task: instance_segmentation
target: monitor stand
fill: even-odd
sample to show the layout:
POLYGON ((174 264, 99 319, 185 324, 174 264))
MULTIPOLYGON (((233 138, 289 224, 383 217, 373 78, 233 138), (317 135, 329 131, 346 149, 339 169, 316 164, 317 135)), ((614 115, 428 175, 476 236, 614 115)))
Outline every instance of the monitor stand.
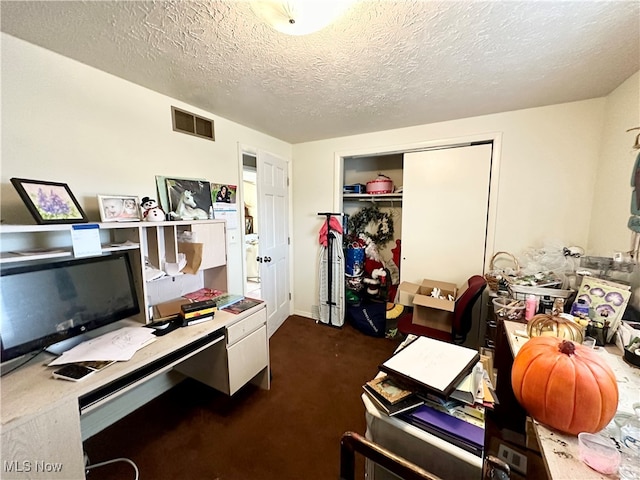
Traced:
POLYGON ((121 328, 124 326, 122 321, 117 321, 94 330, 69 338, 48 346, 45 350, 46 351, 55 355, 60 356, 66 351, 86 341, 90 340, 99 336, 121 328))
POLYGON ((11 372, 19 367, 24 363, 30 361, 33 357, 35 353, 32 352, 12 359, 1 363, 0 366, 0 377, 11 372))

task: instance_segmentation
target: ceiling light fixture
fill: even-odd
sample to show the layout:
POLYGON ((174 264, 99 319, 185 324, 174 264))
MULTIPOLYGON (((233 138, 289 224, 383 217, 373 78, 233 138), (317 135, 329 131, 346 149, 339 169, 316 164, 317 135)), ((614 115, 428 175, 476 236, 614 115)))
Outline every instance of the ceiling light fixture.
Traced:
POLYGON ((291 35, 305 35, 323 29, 345 12, 355 0, 251 0, 251 6, 253 11, 266 22, 279 32, 291 35))

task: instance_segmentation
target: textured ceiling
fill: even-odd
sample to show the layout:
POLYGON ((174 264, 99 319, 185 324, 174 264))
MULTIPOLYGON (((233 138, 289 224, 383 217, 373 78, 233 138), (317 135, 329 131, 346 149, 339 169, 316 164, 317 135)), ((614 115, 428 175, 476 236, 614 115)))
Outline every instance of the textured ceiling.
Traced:
POLYGON ((247 1, 7 1, 0 2, 2 31, 213 113, 293 143, 441 121, 604 96, 640 69, 640 1, 378 1, 360 0, 337 21, 321 31, 305 36, 288 36, 271 29, 256 16, 247 1))

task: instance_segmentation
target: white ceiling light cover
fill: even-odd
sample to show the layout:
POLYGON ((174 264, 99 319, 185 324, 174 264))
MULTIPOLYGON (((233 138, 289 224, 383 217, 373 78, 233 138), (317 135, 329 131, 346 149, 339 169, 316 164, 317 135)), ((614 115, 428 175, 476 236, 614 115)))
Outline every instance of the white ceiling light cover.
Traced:
POLYGON ((261 18, 279 32, 291 35, 305 35, 323 29, 343 14, 357 0, 251 0, 251 8, 261 18))

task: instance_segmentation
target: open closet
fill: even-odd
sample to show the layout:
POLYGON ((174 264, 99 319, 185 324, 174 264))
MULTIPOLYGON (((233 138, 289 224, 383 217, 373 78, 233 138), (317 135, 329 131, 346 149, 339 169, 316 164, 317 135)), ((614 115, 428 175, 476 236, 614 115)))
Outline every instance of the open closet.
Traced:
POLYGON ((497 174, 494 140, 485 140, 452 145, 407 149, 403 151, 345 155, 341 157, 342 181, 342 211, 347 216, 345 240, 345 284, 348 301, 356 302, 368 298, 393 302, 399 284, 404 281, 419 284, 425 279, 464 285, 471 276, 483 273, 487 257, 493 252, 493 233, 495 213, 495 181, 497 174), (389 180, 394 185, 380 191, 378 180, 389 180))
MULTIPOLYGON (((383 288, 399 283, 399 268, 400 264, 398 254, 400 248, 402 231, 402 208, 403 154, 395 153, 387 155, 360 156, 344 158, 343 189, 343 212, 345 216, 344 229, 347 291, 356 292, 358 296, 373 295, 382 295, 375 290, 381 283, 383 288), (388 188, 392 191, 382 190, 386 185, 377 185, 378 191, 384 191, 388 193, 366 193, 367 183, 375 180, 379 176, 393 185, 388 188), (367 278, 376 277, 369 284, 367 278), (367 232, 366 236, 361 235, 362 231, 367 232)), ((382 296, 392 297, 395 292, 386 291, 382 296)))

